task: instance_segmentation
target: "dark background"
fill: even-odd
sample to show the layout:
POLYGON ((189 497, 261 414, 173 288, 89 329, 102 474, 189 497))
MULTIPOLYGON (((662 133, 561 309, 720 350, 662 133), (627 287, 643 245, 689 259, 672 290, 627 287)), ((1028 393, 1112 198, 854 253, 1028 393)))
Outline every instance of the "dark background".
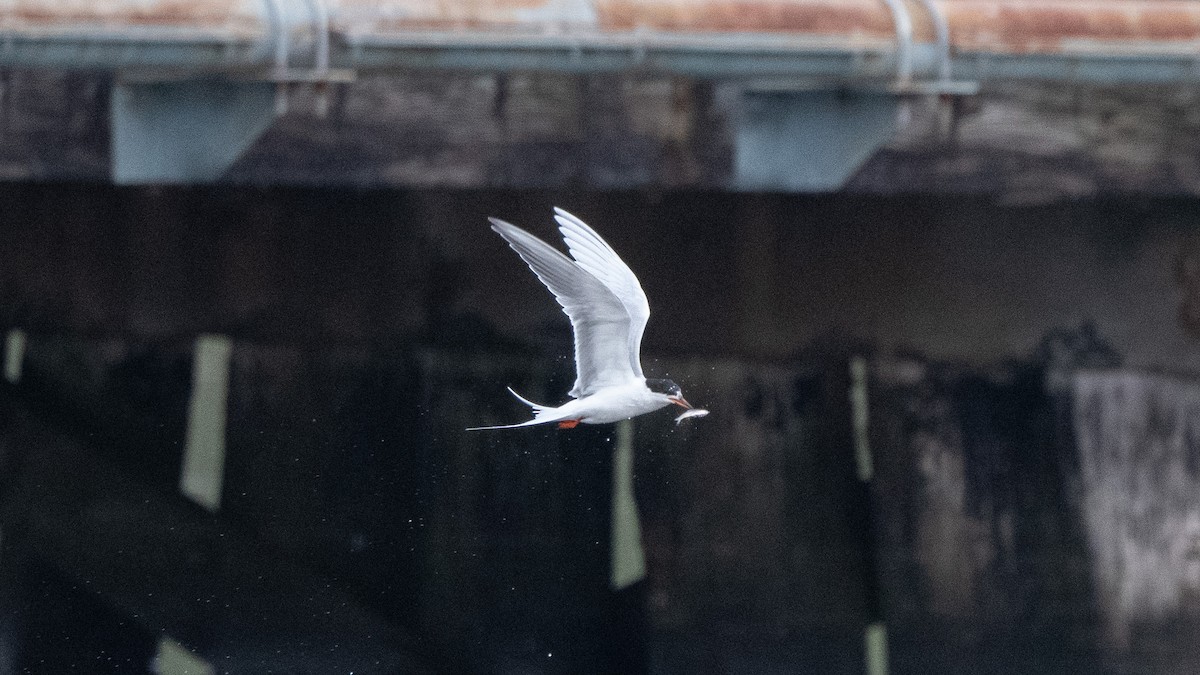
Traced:
POLYGON ((171 635, 224 672, 463 672, 862 673, 864 627, 886 624, 892 673, 1193 672, 1200 577, 1197 448, 1196 261, 1195 200, 1125 196, 1026 206, 970 195, 775 195, 688 191, 202 187, 117 188, 93 183, 0 184, 0 324, 30 332, 23 377, 0 396, 0 608, 0 671, 146 672, 160 635, 171 635), (642 356, 649 375, 671 377, 711 416, 675 426, 665 411, 635 421, 636 485, 648 578, 620 594, 608 589, 612 427, 465 434, 464 427, 522 418, 505 385, 539 401, 560 402, 572 379, 568 322, 538 282, 485 223, 498 215, 551 240, 551 205, 568 208, 597 228, 640 276, 653 308, 642 356), (195 335, 220 332, 233 338, 223 507, 212 515, 177 494, 195 335), (866 359, 874 481, 863 485, 855 474, 849 362, 866 359))

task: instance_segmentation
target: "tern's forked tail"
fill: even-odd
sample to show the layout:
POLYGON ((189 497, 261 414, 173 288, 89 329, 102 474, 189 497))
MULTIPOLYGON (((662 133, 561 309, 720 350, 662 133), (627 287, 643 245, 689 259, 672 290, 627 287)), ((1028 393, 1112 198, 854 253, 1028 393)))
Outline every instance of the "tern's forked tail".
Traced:
POLYGON ((523 397, 510 387, 507 387, 508 391, 516 398, 523 403, 529 406, 533 410, 534 418, 524 422, 515 424, 467 428, 466 431, 515 428, 559 421, 562 417, 557 408, 543 405, 533 402, 523 397))
POLYGON ((553 410, 554 408, 533 402, 522 396, 510 387, 506 387, 510 394, 511 394, 520 401, 530 407, 534 412, 535 416, 540 416, 545 410, 553 410))

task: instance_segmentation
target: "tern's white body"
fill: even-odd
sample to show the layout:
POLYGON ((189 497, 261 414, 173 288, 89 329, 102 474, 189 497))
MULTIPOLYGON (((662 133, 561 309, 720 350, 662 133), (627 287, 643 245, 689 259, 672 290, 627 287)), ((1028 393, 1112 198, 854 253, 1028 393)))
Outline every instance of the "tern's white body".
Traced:
POLYGON ((511 393, 534 410, 535 418, 519 424, 472 428, 468 430, 507 428, 512 428, 539 424, 568 422, 594 424, 612 423, 654 411, 672 404, 664 395, 652 392, 646 385, 643 377, 624 384, 605 387, 587 396, 569 401, 558 407, 543 406, 529 401, 510 389, 511 393))
POLYGON ((492 229, 502 236, 553 294, 572 323, 575 339, 576 382, 569 394, 573 399, 556 408, 529 401, 510 389, 511 393, 534 410, 534 419, 516 424, 474 428, 479 429, 510 428, 552 423, 568 428, 580 423, 599 424, 621 421, 674 404, 691 409, 677 385, 668 380, 646 380, 640 362, 640 343, 649 315, 649 304, 637 278, 607 243, 593 230, 576 217, 560 209, 555 209, 557 222, 572 257, 568 257, 540 239, 516 226, 493 218, 492 229))
POLYGON ((616 422, 658 410, 672 404, 663 395, 652 392, 646 385, 643 378, 624 385, 612 386, 601 389, 586 397, 572 400, 553 410, 564 415, 564 419, 577 419, 582 423, 599 424, 616 422))

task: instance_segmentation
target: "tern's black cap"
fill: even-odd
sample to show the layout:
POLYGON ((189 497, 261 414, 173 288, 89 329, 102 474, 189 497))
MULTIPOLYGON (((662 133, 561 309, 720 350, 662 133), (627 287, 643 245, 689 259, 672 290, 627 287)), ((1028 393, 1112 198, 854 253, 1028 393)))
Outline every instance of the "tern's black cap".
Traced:
POLYGON ((673 380, 667 379, 653 379, 647 378, 646 385, 652 392, 670 396, 681 396, 681 388, 673 380))

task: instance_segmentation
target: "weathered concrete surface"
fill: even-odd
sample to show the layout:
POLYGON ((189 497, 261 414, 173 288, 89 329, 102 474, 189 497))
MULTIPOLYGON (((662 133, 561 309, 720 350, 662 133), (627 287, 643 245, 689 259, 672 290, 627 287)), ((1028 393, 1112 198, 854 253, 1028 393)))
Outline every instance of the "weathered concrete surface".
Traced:
POLYGON ((980 96, 957 99, 937 110, 926 103, 903 132, 853 178, 847 189, 857 192, 981 193, 1012 203, 1030 203, 1116 194, 1193 195, 1200 191, 1200 162, 1197 158, 1200 88, 1184 86, 1127 87, 1119 88, 990 84, 980 96))
POLYGON ((1074 472, 1069 441, 1060 431, 1059 405, 1045 389, 1043 366, 1026 363, 986 371, 914 360, 884 360, 874 363, 871 374, 871 438, 876 470, 872 486, 878 534, 878 553, 883 610, 892 637, 893 673, 953 672, 1046 673, 1107 672, 1110 649, 1097 614, 1080 506, 1070 488, 1074 472))
MULTIPOLYGON (((1197 495, 1200 470, 1197 441, 1200 436, 1200 386, 1193 379, 1117 370, 1080 372, 1072 382, 1074 435, 1079 464, 1078 487, 1097 595, 1109 634, 1117 645, 1139 647, 1171 635, 1186 634, 1200 617, 1200 506, 1197 495)), ((1184 664, 1193 670, 1200 661, 1193 658, 1184 664)))
POLYGON ((1032 207, 1001 205, 989 200, 913 197, 730 195, 707 192, 634 193, 471 191, 347 191, 284 189, 114 189, 104 185, 0 185, 0 324, 40 332, 172 338, 213 331, 252 341, 287 345, 375 347, 413 343, 460 347, 531 342, 570 354, 569 324, 552 298, 486 224, 487 216, 500 216, 549 238, 553 236, 550 205, 563 205, 596 226, 638 274, 653 306, 644 342, 648 356, 741 354, 763 359, 786 360, 817 342, 873 345, 886 352, 918 351, 934 358, 986 363, 1030 353, 1048 333, 1090 324, 1131 366, 1200 372, 1195 314, 1198 205, 1188 200, 1113 199, 1032 207))
MULTIPOLYGON (((290 111, 229 172, 228 182, 365 187, 495 187, 573 189, 726 189, 732 185, 732 137, 740 103, 735 85, 648 76, 480 75, 371 75, 334 89, 330 117, 318 119, 311 94, 298 90, 290 111)), ((1110 194, 1194 195, 1200 192, 1198 88, 1185 86, 1110 87, 987 83, 977 98, 913 101, 911 122, 850 181, 846 189, 858 194, 981 194, 1018 204, 1110 194)), ((4 89, 0 105, 0 176, 15 180, 108 179, 108 77, 11 70, 0 75, 4 89)))
POLYGON ((1200 659, 1192 645, 1200 614, 1196 601, 1199 506, 1196 502, 1195 425, 1199 400, 1195 378, 1116 368, 1115 355, 1103 344, 1057 339, 1032 360, 983 370, 917 360, 878 360, 872 368, 871 421, 877 471, 873 486, 884 615, 893 636, 894 672, 1115 673, 1194 673, 1200 659))

